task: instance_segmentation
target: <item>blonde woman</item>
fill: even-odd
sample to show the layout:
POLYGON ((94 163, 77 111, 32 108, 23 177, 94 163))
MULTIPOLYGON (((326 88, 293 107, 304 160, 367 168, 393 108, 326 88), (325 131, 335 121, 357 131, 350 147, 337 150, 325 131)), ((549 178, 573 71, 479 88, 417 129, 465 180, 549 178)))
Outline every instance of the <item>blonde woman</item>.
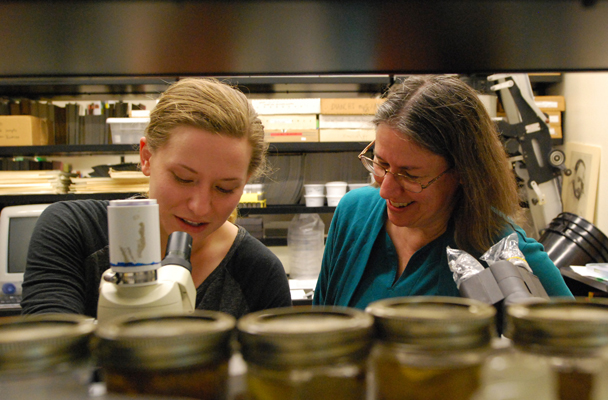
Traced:
MULTIPOLYGON (((196 308, 227 312, 236 317, 258 310, 292 305, 286 273, 279 259, 261 243, 232 222, 245 184, 252 177, 264 170, 266 149, 262 125, 251 105, 242 93, 227 85, 211 79, 188 78, 173 84, 162 95, 153 111, 144 136, 140 141, 141 172, 150 177, 149 197, 157 200, 159 207, 161 244, 163 258, 168 236, 175 231, 184 231, 191 235, 193 240, 191 253, 192 275, 197 291, 196 308)), ((107 210, 108 201, 94 200, 81 200, 55 203, 47 208, 40 218, 31 240, 23 286, 22 313, 76 313, 96 317, 99 282, 102 274, 109 266, 107 210)))

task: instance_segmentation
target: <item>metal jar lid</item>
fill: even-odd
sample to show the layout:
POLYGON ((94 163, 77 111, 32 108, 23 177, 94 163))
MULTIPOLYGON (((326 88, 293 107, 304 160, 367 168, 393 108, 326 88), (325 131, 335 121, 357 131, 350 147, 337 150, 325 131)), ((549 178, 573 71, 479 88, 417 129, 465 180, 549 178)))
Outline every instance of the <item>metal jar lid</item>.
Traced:
POLYGON ((515 345, 536 352, 546 352, 560 354, 595 352, 604 346, 608 345, 608 304, 607 300, 578 298, 576 299, 553 299, 549 302, 517 305, 507 307, 506 329, 505 335, 511 339, 515 345))
POLYGON ((63 365, 70 365, 88 361, 91 355, 90 348, 90 340, 95 327, 94 320, 81 315, 69 314, 43 314, 38 315, 7 317, 0 319, 0 374, 40 372, 48 370, 54 370, 63 365))
POLYGON ((458 350, 473 349, 488 346, 495 335, 495 328, 494 319, 496 311, 493 306, 471 299, 465 298, 430 296, 416 296, 385 299, 371 303, 365 310, 375 317, 376 332, 380 340, 391 343, 406 345, 419 350, 458 350))
POLYGON ((301 367, 321 365, 330 365, 339 362, 359 361, 368 356, 372 340, 373 318, 361 310, 342 307, 292 307, 266 310, 249 314, 241 318, 236 325, 243 358, 248 362, 269 367, 301 367))
POLYGON ((196 310, 191 313, 140 314, 115 318, 100 324, 96 331, 97 343, 94 351, 101 367, 124 370, 160 370, 193 367, 226 360, 231 356, 231 339, 236 322, 235 318, 225 313, 205 310, 196 310))

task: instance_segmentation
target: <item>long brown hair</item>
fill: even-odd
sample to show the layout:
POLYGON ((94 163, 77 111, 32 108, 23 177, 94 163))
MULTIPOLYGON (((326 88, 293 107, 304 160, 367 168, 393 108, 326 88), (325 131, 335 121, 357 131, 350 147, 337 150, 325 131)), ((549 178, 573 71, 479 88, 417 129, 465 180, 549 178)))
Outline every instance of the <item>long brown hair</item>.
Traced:
POLYGON ((462 249, 477 255, 484 253, 506 227, 509 218, 518 223, 522 215, 516 181, 505 151, 490 116, 474 90, 456 76, 412 76, 393 86, 387 94, 385 102, 379 107, 374 120, 376 126, 381 123, 386 124, 420 146, 444 158, 458 173, 461 179, 461 186, 453 214, 456 244, 462 249))

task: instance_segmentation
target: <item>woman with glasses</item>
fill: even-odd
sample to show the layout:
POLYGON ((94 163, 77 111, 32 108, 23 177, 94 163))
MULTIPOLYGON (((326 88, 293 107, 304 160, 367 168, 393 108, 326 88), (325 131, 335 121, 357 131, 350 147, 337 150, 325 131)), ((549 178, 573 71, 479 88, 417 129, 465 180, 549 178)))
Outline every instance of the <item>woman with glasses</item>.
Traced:
POLYGON ((332 220, 313 302, 319 305, 335 305, 365 308, 369 303, 382 298, 423 295, 460 296, 447 262, 446 247, 461 249, 476 257, 481 256, 496 242, 513 232, 517 232, 521 251, 550 296, 572 296, 558 270, 538 242, 528 237, 516 223, 521 217, 517 188, 513 172, 492 121, 475 92, 457 77, 427 76, 408 78, 391 89, 375 116, 376 139, 365 148, 359 157, 376 182, 374 186, 351 191, 341 199, 332 220))
MULTIPOLYGON (((291 296, 284 268, 278 258, 243 228, 235 225, 236 210, 245 185, 250 178, 264 171, 266 148, 263 127, 252 106, 243 93, 216 80, 188 78, 173 84, 163 93, 152 113, 144 136, 140 141, 141 170, 149 179, 149 197, 156 200, 159 207, 161 247, 163 259, 168 237, 173 231, 184 231, 192 237, 191 261, 193 281, 197 289, 196 308, 226 312, 236 317, 258 310, 291 305, 291 296)), ((23 314, 56 312, 83 314, 96 317, 100 278, 109 265, 107 201, 95 200, 58 202, 48 207, 40 217, 31 241, 23 286, 23 314)))

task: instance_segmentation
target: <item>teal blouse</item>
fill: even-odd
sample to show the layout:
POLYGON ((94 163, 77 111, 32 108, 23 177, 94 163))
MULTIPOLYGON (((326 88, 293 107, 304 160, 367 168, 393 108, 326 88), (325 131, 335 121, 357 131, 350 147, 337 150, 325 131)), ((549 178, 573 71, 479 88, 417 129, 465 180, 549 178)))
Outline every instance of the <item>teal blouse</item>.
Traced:
MULTIPOLYGON (((314 305, 335 305, 353 307, 364 309, 369 303, 383 298, 424 295, 447 296, 459 297, 459 292, 448 265, 446 247, 457 248, 454 239, 454 227, 450 226, 442 235, 416 252, 411 258, 404 272, 400 277, 396 277, 398 262, 396 250, 384 227, 387 216, 385 200, 380 197, 378 189, 370 186, 348 192, 340 201, 332 219, 326 244, 321 271, 317 284, 313 301, 314 305)), ((513 225, 513 229, 506 230, 503 238, 514 231, 518 234, 520 250, 550 296, 572 296, 560 273, 546 253, 542 245, 532 238, 528 238, 520 227, 513 225)))

